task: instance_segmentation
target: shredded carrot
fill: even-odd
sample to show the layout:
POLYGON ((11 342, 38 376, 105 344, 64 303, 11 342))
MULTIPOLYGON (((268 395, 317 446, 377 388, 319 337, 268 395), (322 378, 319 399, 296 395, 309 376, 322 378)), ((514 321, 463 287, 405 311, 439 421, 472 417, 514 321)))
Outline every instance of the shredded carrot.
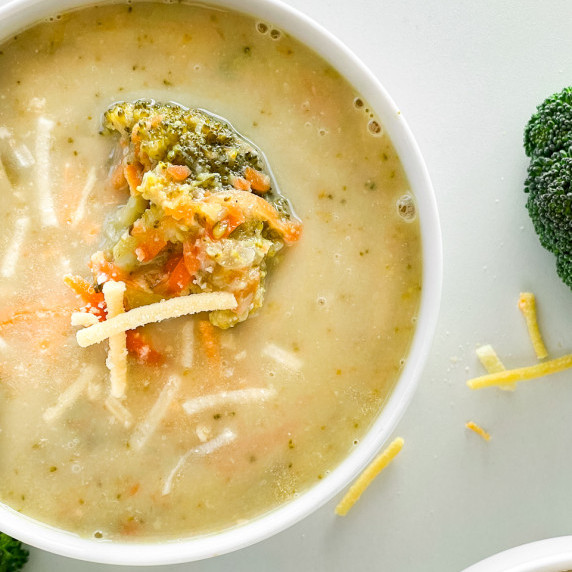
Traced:
POLYGON ((128 330, 126 333, 126 343, 128 352, 137 359, 140 363, 147 365, 161 365, 164 361, 164 356, 152 346, 150 341, 144 333, 139 330, 128 330))
POLYGON ((201 251, 197 241, 193 243, 189 241, 183 243, 183 256, 185 265, 189 274, 194 277, 201 266, 201 262, 199 258, 201 251))
POLYGON ((249 191, 251 190, 251 186, 250 182, 246 179, 242 177, 234 177, 232 181, 233 187, 238 190, 249 191))
POLYGON ((110 280, 118 281, 122 281, 129 285, 129 280, 126 276, 124 271, 120 269, 117 265, 105 259, 103 252, 99 251, 92 256, 90 261, 88 264, 92 272, 97 278, 99 283, 103 283, 110 280))
POLYGON ((128 496, 134 496, 140 489, 140 483, 136 483, 129 489, 128 494, 128 496))
POLYGON ((137 164, 129 164, 124 167, 124 175, 127 182, 132 193, 141 185, 143 178, 143 169, 141 165, 137 164))
POLYGON ((204 350, 209 362, 214 365, 220 365, 220 347, 215 328, 208 320, 200 320, 198 323, 199 333, 204 350))
POLYGON ((363 472, 358 478, 337 506, 335 512, 341 516, 345 516, 378 474, 387 467, 401 450, 404 444, 404 440, 399 437, 394 440, 363 472))
POLYGON ((244 175, 246 180, 249 182, 252 189, 258 192, 264 193, 270 190, 271 187, 270 182, 270 178, 265 174, 254 169, 250 167, 246 167, 244 175))
POLYGON ((538 359, 543 359, 548 356, 548 352, 543 341, 539 328, 537 320, 536 303, 534 293, 526 292, 520 294, 518 305, 519 308, 522 312, 526 321, 528 331, 533 347, 538 359))
POLYGON ((20 322, 24 322, 31 319, 46 318, 52 319, 55 317, 63 316, 70 313, 70 308, 51 308, 26 309, 18 310, 9 314, 9 315, 0 317, 0 328, 5 328, 3 327, 14 325, 20 322))
POLYGON ((176 182, 181 182, 188 178, 191 173, 190 168, 185 165, 170 165, 167 169, 167 173, 172 180, 176 182))
POLYGON ((185 264, 184 255, 178 258, 174 267, 170 272, 166 283, 166 287, 169 292, 173 294, 179 293, 185 290, 192 280, 192 277, 185 264))
MULTIPOLYGON (((157 232, 149 231, 142 242, 137 247, 134 251, 139 262, 148 262, 152 260, 164 249, 168 242, 162 238, 157 232)), ((138 235, 138 232, 132 232, 133 235, 138 235)))
POLYGON ((489 433, 485 431, 485 430, 474 422, 470 421, 465 424, 465 427, 473 431, 487 441, 490 441, 491 437, 489 433))
POLYGON ((128 185, 125 175, 124 167, 123 163, 119 163, 115 168, 111 176, 111 183, 114 189, 119 190, 124 190, 128 185))
POLYGON ((77 295, 81 298, 85 305, 85 309, 96 316, 101 321, 106 320, 106 308, 103 292, 96 292, 95 290, 88 281, 81 277, 76 275, 66 275, 64 278, 64 283, 77 295))

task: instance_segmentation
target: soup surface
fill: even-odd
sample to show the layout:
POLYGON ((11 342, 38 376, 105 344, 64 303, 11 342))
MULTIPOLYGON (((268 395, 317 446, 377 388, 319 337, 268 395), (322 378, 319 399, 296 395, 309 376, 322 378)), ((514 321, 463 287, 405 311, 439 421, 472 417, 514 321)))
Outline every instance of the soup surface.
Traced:
POLYGON ((0 228, 0 499, 15 509, 40 520, 87 537, 136 540, 184 537, 233 527, 284 503, 323 479, 351 451, 379 413, 400 373, 412 339, 421 288, 421 243, 413 199, 396 153, 365 100, 321 58, 274 26, 240 14, 185 4, 136 4, 95 7, 55 17, 10 39, 0 49, 0 183, 3 205, 0 228), (203 327, 209 315, 187 316, 145 326, 140 332, 148 344, 128 357, 127 385, 122 398, 111 395, 107 341, 85 348, 79 346, 69 317, 83 305, 63 281, 70 274, 90 279, 89 258, 103 247, 105 223, 130 196, 112 184, 116 139, 100 134, 103 114, 117 101, 135 101, 143 98, 205 109, 224 118, 265 153, 281 191, 291 202, 303 225, 302 238, 278 253, 267 277, 264 304, 244 321, 228 329, 203 327))

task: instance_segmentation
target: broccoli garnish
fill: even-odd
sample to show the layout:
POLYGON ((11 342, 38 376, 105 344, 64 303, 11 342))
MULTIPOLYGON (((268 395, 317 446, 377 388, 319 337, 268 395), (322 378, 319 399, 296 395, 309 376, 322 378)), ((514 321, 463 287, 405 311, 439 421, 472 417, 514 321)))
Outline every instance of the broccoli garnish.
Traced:
POLYGON ((21 542, 0 531, 0 572, 17 572, 23 569, 24 566, 28 560, 29 552, 23 547, 21 542))
POLYGON ((526 205, 542 246, 554 254, 557 260, 557 272, 561 279, 572 289, 572 87, 564 90, 548 98, 539 106, 527 125, 525 130, 524 141, 525 152, 531 158, 524 189, 528 196, 526 205))

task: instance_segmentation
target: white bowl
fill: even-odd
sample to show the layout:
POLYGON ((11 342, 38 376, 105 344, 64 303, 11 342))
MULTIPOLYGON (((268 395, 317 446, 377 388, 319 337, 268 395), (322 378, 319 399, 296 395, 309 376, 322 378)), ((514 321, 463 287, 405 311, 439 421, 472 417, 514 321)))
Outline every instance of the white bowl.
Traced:
POLYGON ((530 543, 511 549, 488 558, 468 568, 463 572, 564 572, 572 569, 572 536, 564 536, 530 543))
MULTIPOLYGON (((216 534, 169 542, 138 544, 89 540, 49 526, 22 515, 6 506, 0 505, 0 529, 31 545, 57 554, 89 561, 112 564, 147 565, 171 564, 203 559, 242 548, 282 531, 313 512, 341 491, 362 471, 388 439, 412 398, 430 347, 438 316, 441 288, 442 264, 441 236, 434 194, 425 165, 415 141, 398 108, 376 78, 342 43, 312 20, 277 0, 208 0, 209 4, 247 13, 274 24, 312 48, 341 73, 364 97, 380 118, 400 157, 418 206, 423 246, 423 290, 416 332, 405 368, 391 396, 371 429, 354 452, 325 479, 298 498, 244 525, 216 534)), ((63 11, 91 4, 91 0, 10 0, 0 7, 0 39, 6 38, 44 18, 63 11)))

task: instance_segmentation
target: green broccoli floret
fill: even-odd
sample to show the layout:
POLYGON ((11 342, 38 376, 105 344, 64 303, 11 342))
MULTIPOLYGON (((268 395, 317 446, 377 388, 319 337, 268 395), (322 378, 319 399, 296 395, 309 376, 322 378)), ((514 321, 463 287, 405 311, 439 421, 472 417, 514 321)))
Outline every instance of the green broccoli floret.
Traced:
POLYGON ((526 205, 542 246, 556 255, 558 276, 572 289, 572 88, 566 88, 561 92, 550 97, 538 107, 525 129, 524 144, 527 155, 531 158, 524 189, 528 196, 526 205))
POLYGON ((0 572, 17 572, 23 569, 24 566, 28 560, 29 552, 23 547, 21 542, 0 531, 0 572))

